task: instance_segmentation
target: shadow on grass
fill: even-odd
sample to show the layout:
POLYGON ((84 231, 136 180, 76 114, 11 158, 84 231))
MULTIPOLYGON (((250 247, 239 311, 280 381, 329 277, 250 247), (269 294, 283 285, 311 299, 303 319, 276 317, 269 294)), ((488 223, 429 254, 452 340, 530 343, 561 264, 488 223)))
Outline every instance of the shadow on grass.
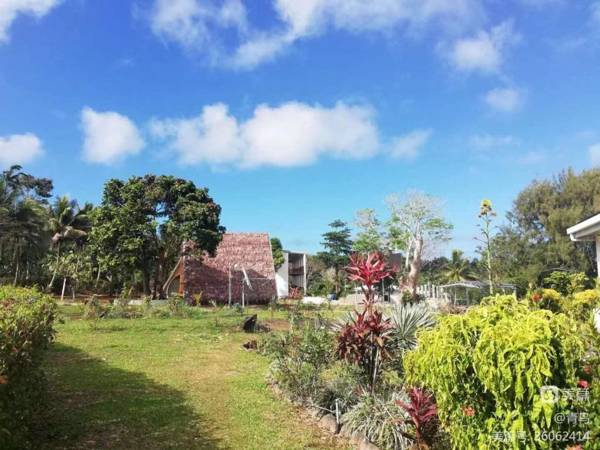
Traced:
POLYGON ((148 378, 145 374, 112 367, 104 361, 93 357, 77 348, 56 343, 50 352, 46 367, 49 389, 49 404, 39 428, 36 432, 36 448, 47 449, 217 449, 224 448, 213 435, 216 428, 191 408, 182 392, 148 378))

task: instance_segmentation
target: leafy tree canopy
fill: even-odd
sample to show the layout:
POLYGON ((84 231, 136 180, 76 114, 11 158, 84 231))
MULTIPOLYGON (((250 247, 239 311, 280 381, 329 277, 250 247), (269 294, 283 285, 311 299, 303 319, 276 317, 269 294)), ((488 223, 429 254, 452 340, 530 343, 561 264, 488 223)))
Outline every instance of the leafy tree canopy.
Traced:
POLYGON ((273 260, 274 262, 275 270, 277 270, 283 265, 285 261, 282 244, 279 238, 275 237, 271 239, 271 247, 273 260))
POLYGON ((152 285, 154 297, 162 295, 162 285, 169 271, 173 266, 178 256, 181 243, 186 240, 194 240, 198 250, 214 254, 225 228, 219 225, 221 209, 208 194, 208 189, 196 187, 193 182, 170 176, 147 175, 143 177, 133 177, 126 181, 112 179, 106 183, 101 206, 94 211, 94 226, 89 236, 101 269, 107 277, 121 278, 121 282, 129 282, 124 276, 141 272, 144 291, 148 294, 152 285))

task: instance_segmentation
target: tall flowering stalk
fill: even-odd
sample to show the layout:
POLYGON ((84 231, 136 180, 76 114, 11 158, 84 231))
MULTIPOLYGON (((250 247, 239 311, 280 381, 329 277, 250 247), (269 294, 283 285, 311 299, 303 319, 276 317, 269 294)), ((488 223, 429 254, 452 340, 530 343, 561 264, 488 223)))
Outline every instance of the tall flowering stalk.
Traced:
POLYGON ((386 349, 386 345, 389 340, 392 327, 390 319, 384 319, 382 313, 374 309, 375 295, 375 286, 393 273, 380 253, 372 253, 366 256, 355 254, 350 257, 350 264, 346 269, 350 281, 360 283, 364 296, 364 308, 362 312, 354 311, 351 320, 343 326, 338 336, 338 355, 343 359, 364 369, 368 378, 368 383, 372 391, 380 371, 381 364, 391 356, 386 349))

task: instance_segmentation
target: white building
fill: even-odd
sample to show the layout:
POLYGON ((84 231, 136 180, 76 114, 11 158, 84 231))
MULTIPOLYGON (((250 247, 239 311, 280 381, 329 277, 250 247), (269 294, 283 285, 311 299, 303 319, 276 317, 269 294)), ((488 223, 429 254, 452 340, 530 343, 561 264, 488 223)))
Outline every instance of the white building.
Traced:
POLYGON ((288 297, 291 289, 294 288, 299 288, 305 295, 307 284, 307 274, 306 270, 307 264, 307 254, 292 252, 284 250, 284 262, 276 273, 276 277, 277 293, 279 298, 283 298, 288 297))
POLYGON ((597 272, 600 277, 600 214, 598 214, 573 226, 567 229, 567 233, 570 237, 572 241, 578 242, 579 241, 591 241, 595 242, 596 250, 597 272))

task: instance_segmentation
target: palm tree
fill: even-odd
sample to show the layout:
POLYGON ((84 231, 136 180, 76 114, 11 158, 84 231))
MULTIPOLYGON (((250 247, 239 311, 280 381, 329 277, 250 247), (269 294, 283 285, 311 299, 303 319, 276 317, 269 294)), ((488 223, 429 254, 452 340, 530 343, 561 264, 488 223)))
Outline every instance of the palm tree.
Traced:
POLYGON ((470 264, 469 260, 463 257, 464 253, 460 250, 453 250, 451 259, 447 264, 443 274, 444 279, 448 282, 454 282, 471 280, 475 280, 477 277, 470 264))
POLYGON ((75 242, 86 236, 91 226, 90 223, 89 213, 92 207, 90 204, 86 204, 84 208, 80 208, 76 200, 72 200, 65 196, 57 198, 54 204, 50 209, 50 215, 49 224, 52 235, 52 245, 56 251, 56 262, 54 266, 52 277, 48 286, 49 291, 53 286, 56 276, 61 254, 61 247, 68 241, 75 242))

